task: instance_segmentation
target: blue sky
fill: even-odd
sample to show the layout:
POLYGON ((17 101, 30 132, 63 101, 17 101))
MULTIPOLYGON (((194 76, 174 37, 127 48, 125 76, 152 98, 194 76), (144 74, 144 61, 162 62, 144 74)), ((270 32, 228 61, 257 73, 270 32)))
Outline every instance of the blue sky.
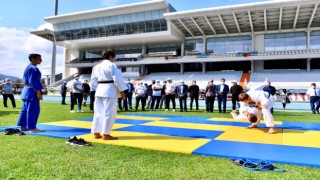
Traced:
MULTIPOLYGON (((51 49, 52 47, 50 42, 29 34, 30 30, 39 28, 39 26, 46 23, 42 18, 54 15, 54 0, 0 0, 0 54, 1 60, 0 73, 21 77, 22 72, 24 68, 28 63, 27 57, 29 53, 38 52, 42 54, 45 60, 41 66, 41 68, 50 67, 51 49)), ((131 3, 140 2, 144 0, 59 0, 59 14, 63 14, 95 9, 131 3)), ((178 11, 204 8, 256 2, 268 1, 269 0, 166 0, 178 11)), ((57 61, 57 66, 58 72, 62 72, 63 53, 61 48, 58 48, 57 61)))

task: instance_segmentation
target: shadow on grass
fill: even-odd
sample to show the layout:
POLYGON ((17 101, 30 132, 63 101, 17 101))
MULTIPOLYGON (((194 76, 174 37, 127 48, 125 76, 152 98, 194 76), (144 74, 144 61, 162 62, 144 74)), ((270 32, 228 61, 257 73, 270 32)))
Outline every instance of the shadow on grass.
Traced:
POLYGON ((13 114, 20 114, 20 111, 0 111, 0 116, 5 116, 13 114))

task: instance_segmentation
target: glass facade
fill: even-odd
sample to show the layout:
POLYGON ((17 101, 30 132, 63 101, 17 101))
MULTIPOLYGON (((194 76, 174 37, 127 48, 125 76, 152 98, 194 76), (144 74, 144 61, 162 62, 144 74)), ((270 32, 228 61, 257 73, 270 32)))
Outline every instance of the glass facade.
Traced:
POLYGON ((56 41, 72 40, 92 38, 102 37, 123 35, 145 33, 152 32, 167 31, 167 23, 163 16, 166 11, 165 9, 161 10, 158 10, 143 12, 128 14, 105 17, 85 20, 75 21, 55 24, 54 27, 56 41))
POLYGON ((251 52, 252 50, 252 40, 251 36, 236 36, 232 37, 228 37, 212 38, 207 39, 207 48, 208 50, 212 50, 216 53, 227 53, 246 52, 251 52))
POLYGON ((177 55, 175 54, 178 52, 176 51, 181 49, 181 43, 180 45, 178 44, 156 44, 152 45, 148 45, 147 48, 148 54, 159 53, 173 53, 173 55, 177 55))
POLYGON ((185 43, 185 51, 187 52, 194 51, 198 51, 200 53, 204 52, 204 47, 203 40, 201 39, 196 39, 192 40, 186 40, 185 43))
POLYGON ((291 33, 286 33, 266 34, 265 37, 265 51, 277 51, 296 50, 302 50, 307 48, 307 33, 305 32, 293 32, 291 33))
POLYGON ((310 49, 320 49, 320 31, 312 31, 310 34, 310 49))

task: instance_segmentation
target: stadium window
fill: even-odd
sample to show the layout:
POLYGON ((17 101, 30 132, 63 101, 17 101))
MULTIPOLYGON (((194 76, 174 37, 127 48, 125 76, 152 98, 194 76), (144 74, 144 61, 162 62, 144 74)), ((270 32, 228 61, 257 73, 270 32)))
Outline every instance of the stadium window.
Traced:
POLYGON ((164 19, 160 19, 160 24, 161 28, 160 26, 161 30, 162 31, 167 31, 167 21, 164 19))
POLYGON ((320 31, 312 31, 310 34, 310 49, 320 49, 320 31))
POLYGON ((153 29, 153 25, 152 20, 148 20, 150 21, 145 21, 146 27, 146 32, 153 32, 154 30, 153 29))

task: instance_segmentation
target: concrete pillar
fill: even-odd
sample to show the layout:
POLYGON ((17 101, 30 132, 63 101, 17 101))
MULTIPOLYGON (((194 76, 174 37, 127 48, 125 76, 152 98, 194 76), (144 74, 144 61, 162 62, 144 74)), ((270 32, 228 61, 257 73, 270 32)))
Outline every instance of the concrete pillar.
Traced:
POLYGON ((181 45, 181 56, 184 56, 185 54, 185 42, 182 42, 181 45))
POLYGON ((56 66, 56 44, 54 40, 53 42, 52 55, 51 70, 50 84, 53 84, 55 82, 56 66))
POLYGON ((253 73, 254 71, 254 65, 255 61, 251 60, 251 72, 249 73, 253 73))
POLYGON ((251 67, 252 71, 250 72, 264 71, 264 61, 260 60, 262 61, 254 61, 251 65, 251 67))
POLYGON ((265 51, 265 47, 264 43, 265 41, 264 39, 265 35, 263 34, 258 34, 260 35, 255 35, 253 39, 254 43, 252 45, 252 49, 260 52, 264 52, 265 51))
POLYGON ((146 54, 147 52, 147 45, 142 45, 142 54, 146 54))
POLYGON ((202 64, 202 73, 205 73, 206 71, 206 63, 204 61, 202 64))
POLYGON ((310 72, 311 68, 311 58, 307 59, 307 71, 310 72))
POLYGON ((70 51, 66 48, 64 48, 64 56, 63 71, 63 78, 62 76, 63 79, 69 76, 70 76, 70 72, 69 68, 66 67, 66 64, 69 60, 68 56, 69 52, 70 51))
POLYGON ((255 45, 256 47, 255 43, 256 45, 255 40, 255 34, 253 32, 251 36, 252 38, 252 49, 250 50, 254 51, 255 49, 255 45))
POLYGON ((203 39, 203 53, 205 53, 207 49, 207 38, 205 36, 203 39))
POLYGON ((182 64, 184 63, 180 64, 180 74, 183 74, 184 72, 184 64, 182 64))
POLYGON ((141 65, 143 66, 140 66, 140 74, 143 75, 145 74, 145 65, 141 65))
POLYGON ((309 28, 307 31, 307 43, 306 41, 307 45, 307 47, 306 45, 307 49, 310 49, 310 34, 311 32, 309 28))

